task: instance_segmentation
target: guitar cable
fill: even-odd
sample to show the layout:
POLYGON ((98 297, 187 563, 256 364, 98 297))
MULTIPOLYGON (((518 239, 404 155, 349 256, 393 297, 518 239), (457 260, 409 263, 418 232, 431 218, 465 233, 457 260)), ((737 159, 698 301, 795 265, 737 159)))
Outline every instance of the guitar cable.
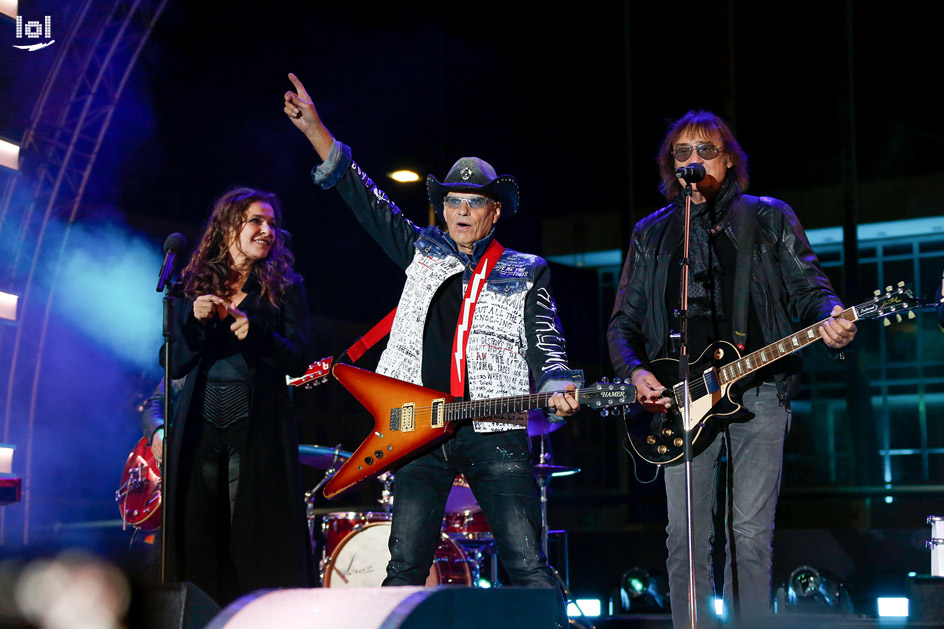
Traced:
POLYGON ((663 466, 657 464, 653 477, 649 480, 644 480, 640 478, 635 454, 629 446, 629 432, 627 424, 627 411, 625 406, 620 409, 623 416, 624 429, 627 435, 621 440, 621 446, 629 455, 629 457, 633 464, 633 473, 635 480, 641 484, 650 484, 654 482, 658 479, 659 473, 663 466))

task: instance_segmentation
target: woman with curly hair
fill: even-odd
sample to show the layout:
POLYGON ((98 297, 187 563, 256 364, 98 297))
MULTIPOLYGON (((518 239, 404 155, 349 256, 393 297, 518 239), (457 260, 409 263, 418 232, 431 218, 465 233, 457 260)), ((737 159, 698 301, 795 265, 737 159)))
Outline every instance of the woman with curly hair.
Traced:
POLYGON ((172 469, 165 472, 165 506, 168 518, 165 559, 165 581, 192 581, 222 605, 259 588, 308 586, 313 573, 299 476, 297 431, 283 376, 303 374, 309 362, 307 301, 300 277, 291 270, 294 258, 285 245, 286 232, 280 229, 281 210, 274 194, 240 187, 222 195, 217 201, 200 242, 183 274, 184 298, 177 302, 176 331, 170 346, 170 377, 184 379, 174 412, 175 422, 170 445, 172 469))

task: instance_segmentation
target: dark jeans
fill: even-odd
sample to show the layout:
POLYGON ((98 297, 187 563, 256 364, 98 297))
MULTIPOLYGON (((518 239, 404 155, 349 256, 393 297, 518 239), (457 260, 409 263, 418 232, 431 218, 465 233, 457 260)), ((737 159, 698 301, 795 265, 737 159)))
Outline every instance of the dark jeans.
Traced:
POLYGON ((557 582, 547 563, 541 547, 539 495, 532 468, 529 438, 525 429, 494 433, 475 433, 471 425, 461 425, 454 437, 427 454, 409 463, 396 472, 392 527, 389 545, 391 556, 384 585, 424 585, 440 538, 446 500, 457 473, 464 474, 485 515, 496 542, 500 558, 514 586, 559 588, 557 582))
MULTIPOLYGON (((695 573, 698 627, 716 627, 718 622, 713 609, 709 609, 708 599, 715 595, 712 565, 712 549, 715 539, 714 516, 717 512, 717 488, 719 466, 723 452, 728 456, 726 487, 725 530, 727 538, 724 589, 725 609, 744 627, 761 627, 769 609, 774 521, 780 486, 784 438, 789 428, 790 416, 789 406, 781 407, 775 385, 768 383, 747 391, 742 402, 756 417, 744 422, 732 422, 716 434, 706 449, 694 458, 692 467, 695 573)), ((676 627, 688 627, 688 563, 684 465, 676 465, 665 469, 668 511, 668 571, 673 622, 676 627)))

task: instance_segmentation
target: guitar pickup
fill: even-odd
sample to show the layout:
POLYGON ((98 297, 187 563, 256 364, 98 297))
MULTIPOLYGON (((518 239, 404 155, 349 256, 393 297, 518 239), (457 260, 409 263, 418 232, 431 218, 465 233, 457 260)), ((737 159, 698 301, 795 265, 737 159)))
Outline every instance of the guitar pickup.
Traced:
POLYGON ((401 406, 400 427, 400 432, 412 432, 414 429, 414 423, 415 415, 414 413, 415 407, 414 403, 408 403, 401 406))
POLYGON ((431 428, 435 429, 444 428, 445 424, 445 398, 441 398, 432 401, 431 406, 431 428))
POLYGON ((706 370, 703 375, 704 382, 708 393, 713 394, 719 391, 720 387, 717 378, 717 374, 714 369, 706 370))
POLYGON ((390 431, 399 431, 400 427, 401 410, 398 408, 393 408, 390 413, 390 431))

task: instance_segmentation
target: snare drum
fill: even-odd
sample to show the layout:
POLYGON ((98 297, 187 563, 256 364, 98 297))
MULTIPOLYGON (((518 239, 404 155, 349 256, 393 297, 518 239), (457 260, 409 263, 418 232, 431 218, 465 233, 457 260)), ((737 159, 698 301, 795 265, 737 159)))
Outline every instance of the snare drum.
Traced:
POLYGON ((333 512, 322 515, 322 531, 325 542, 325 557, 332 555, 340 543, 355 529, 371 523, 384 522, 389 522, 392 514, 385 512, 333 512))
MULTIPOLYGON (((338 546, 327 563, 323 581, 323 587, 345 588, 358 587, 380 587, 386 575, 386 567, 390 559, 388 544, 391 528, 390 522, 374 522, 353 531, 338 546)), ((447 585, 472 586, 472 572, 469 559, 458 545, 446 535, 442 535, 441 541, 435 553, 435 558, 426 582, 426 586, 447 585)))

